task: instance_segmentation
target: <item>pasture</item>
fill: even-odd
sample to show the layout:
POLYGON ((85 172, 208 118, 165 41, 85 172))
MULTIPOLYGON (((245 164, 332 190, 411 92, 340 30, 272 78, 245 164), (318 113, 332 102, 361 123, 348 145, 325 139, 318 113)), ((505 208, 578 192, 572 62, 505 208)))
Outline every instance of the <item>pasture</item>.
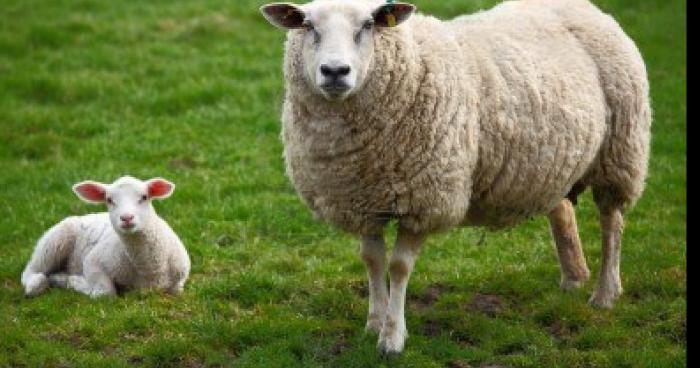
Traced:
MULTIPOLYGON (((282 63, 284 33, 270 26, 257 11, 263 0, 192 1, 4 0, 0 16, 0 367, 220 367, 481 367, 683 367, 686 360, 686 2, 679 0, 593 0, 615 17, 640 48, 649 70, 654 112, 652 154, 647 191, 636 207, 627 213, 621 265, 625 293, 612 311, 593 310, 586 304, 600 268, 600 240, 597 211, 588 191, 576 207, 581 236, 593 278, 582 290, 563 294, 559 289, 559 267, 546 218, 536 218, 513 229, 494 233, 475 228, 459 229, 428 239, 410 282, 406 314, 410 336, 403 356, 387 361, 376 353, 376 336, 364 333, 367 288, 364 265, 357 255, 358 241, 313 219, 284 176, 279 117, 283 98, 282 63), (19 276, 40 234, 64 217, 103 210, 80 202, 70 191, 71 184, 86 179, 109 182, 126 173, 145 179, 160 175, 178 184, 174 196, 155 207, 181 236, 192 258, 192 274, 181 298, 133 291, 115 299, 93 300, 74 292, 55 289, 33 300, 23 297, 19 276)), ((446 18, 492 6, 496 0, 415 0, 421 11, 446 18)))

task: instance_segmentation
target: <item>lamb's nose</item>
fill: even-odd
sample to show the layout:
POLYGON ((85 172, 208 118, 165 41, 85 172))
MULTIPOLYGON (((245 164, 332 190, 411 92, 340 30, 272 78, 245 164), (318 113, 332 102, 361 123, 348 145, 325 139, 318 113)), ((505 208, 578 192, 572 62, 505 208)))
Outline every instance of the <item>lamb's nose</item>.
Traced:
POLYGON ((332 65, 324 64, 320 66, 321 74, 326 77, 333 78, 337 78, 346 76, 350 73, 351 69, 349 65, 332 65))
POLYGON ((130 214, 125 214, 127 215, 121 215, 120 218, 123 222, 127 223, 131 222, 134 218, 134 215, 130 214))

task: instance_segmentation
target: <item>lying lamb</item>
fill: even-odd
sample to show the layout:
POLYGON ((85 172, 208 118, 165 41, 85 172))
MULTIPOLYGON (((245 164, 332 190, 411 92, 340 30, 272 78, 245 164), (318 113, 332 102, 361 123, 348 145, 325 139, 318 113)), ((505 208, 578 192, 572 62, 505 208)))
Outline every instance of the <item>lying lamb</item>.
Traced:
POLYGON ((109 212, 76 217, 69 217, 47 231, 38 242, 31 258, 22 275, 22 282, 27 296, 38 296, 50 286, 74 289, 92 297, 117 294, 117 289, 156 288, 175 294, 182 292, 190 270, 190 260, 185 248, 179 238, 165 221, 157 215, 151 203, 153 199, 164 199, 170 196, 175 188, 173 183, 159 178, 143 181, 126 176, 109 185, 88 181, 77 184, 72 188, 79 198, 90 204, 106 204, 109 212))
POLYGON ((526 0, 505 2, 490 10, 448 21, 414 13, 414 6, 406 3, 385 4, 370 0, 318 0, 299 6, 285 2, 263 6, 261 10, 270 23, 288 30, 285 61, 286 96, 282 116, 286 166, 292 184, 318 217, 361 237, 361 256, 367 265, 370 296, 367 329, 379 332, 379 349, 388 354, 402 351, 407 334, 404 317, 406 286, 421 246, 429 234, 465 224, 503 229, 535 215, 548 214, 562 268, 562 289, 579 287, 589 276, 578 235, 572 201, 590 185, 601 216, 603 259, 598 285, 590 301, 595 306, 610 307, 622 292, 619 267, 623 212, 641 196, 647 172, 651 117, 646 69, 638 49, 615 21, 586 0, 526 0), (390 286, 387 292, 383 230, 390 219, 399 220, 398 238, 389 263, 390 286))

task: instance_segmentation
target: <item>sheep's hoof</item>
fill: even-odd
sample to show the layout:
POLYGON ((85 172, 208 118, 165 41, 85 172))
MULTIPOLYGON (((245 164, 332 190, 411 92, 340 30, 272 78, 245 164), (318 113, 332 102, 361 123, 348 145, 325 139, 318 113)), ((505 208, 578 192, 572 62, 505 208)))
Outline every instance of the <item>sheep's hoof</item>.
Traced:
POLYGON ((615 300, 619 298, 622 294, 622 288, 620 287, 613 290, 605 290, 597 289, 590 298, 588 303, 593 307, 604 309, 612 309, 614 305, 615 300))
POLYGON ((403 330, 392 329, 392 332, 387 333, 385 328, 380 335, 379 341, 377 346, 379 351, 382 356, 390 358, 397 356, 403 351, 405 342, 408 336, 407 331, 403 330))
POLYGON ((32 275, 25 286, 25 297, 34 297, 39 295, 45 292, 49 287, 49 281, 47 277, 43 274, 36 274, 32 275))
POLYGON ((610 298, 599 297, 595 295, 594 295, 589 299, 588 303, 590 306, 601 309, 612 309, 614 305, 614 299, 610 298))
POLYGON ((560 286, 561 290, 565 292, 569 292, 574 290, 579 289, 583 286, 586 280, 570 279, 562 279, 560 286))
POLYGON ((560 286, 561 290, 566 292, 575 290, 581 288, 590 278, 590 272, 585 265, 579 267, 573 271, 574 275, 566 273, 562 273, 561 278, 560 286))
POLYGON ((178 296, 180 295, 184 292, 184 288, 180 287, 176 287, 174 288, 166 289, 165 291, 166 293, 174 296, 178 296))

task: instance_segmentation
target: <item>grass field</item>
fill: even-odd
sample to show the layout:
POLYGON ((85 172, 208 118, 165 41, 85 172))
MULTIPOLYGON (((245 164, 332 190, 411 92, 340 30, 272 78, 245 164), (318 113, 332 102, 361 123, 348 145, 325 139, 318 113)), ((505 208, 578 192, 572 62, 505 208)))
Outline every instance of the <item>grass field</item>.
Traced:
MULTIPOLYGON (((623 245, 622 271, 625 294, 612 311, 593 310, 585 304, 595 282, 572 294, 560 293, 558 264, 545 218, 535 219, 511 230, 483 235, 480 229, 460 229, 429 239, 408 288, 407 321, 410 336, 403 356, 385 361, 375 352, 376 337, 363 332, 367 305, 364 267, 357 254, 357 241, 314 220, 284 177, 278 118, 283 95, 281 63, 284 34, 268 25, 256 11, 262 0, 151 1, 47 0, 4 0, 0 14, 0 367, 186 366, 291 367, 339 366, 472 367, 492 365, 514 367, 682 367, 686 359, 686 6, 682 0, 595 0, 603 9, 615 16, 640 47, 649 68, 654 110, 653 153, 647 191, 637 207, 628 213, 623 245), (37 299, 24 299, 18 278, 40 233, 65 216, 102 210, 82 204, 69 190, 72 183, 89 178, 108 182, 126 173, 141 177, 163 176, 179 184, 174 197, 156 206, 187 244, 194 267, 183 297, 133 292, 116 299, 95 301, 73 292, 53 290, 37 299)), ((600 266, 599 221, 589 193, 578 206, 578 221, 588 260, 595 277, 600 266)), ((448 17, 493 5, 496 0, 416 0, 422 11, 448 17)))

